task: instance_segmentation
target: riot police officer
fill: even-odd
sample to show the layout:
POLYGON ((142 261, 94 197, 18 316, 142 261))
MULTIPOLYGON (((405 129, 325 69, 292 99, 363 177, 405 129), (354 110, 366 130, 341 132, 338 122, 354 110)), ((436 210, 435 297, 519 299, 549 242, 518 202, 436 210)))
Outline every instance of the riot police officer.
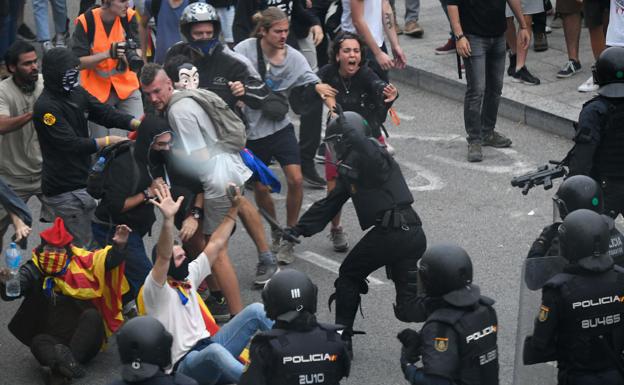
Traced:
POLYGON ((275 322, 272 330, 259 333, 252 341, 250 352, 250 364, 241 377, 239 385, 261 384, 266 385, 290 385, 320 383, 331 385, 337 385, 342 378, 349 375, 350 360, 346 346, 337 331, 341 329, 341 325, 332 325, 317 323, 315 315, 317 304, 317 288, 306 274, 292 269, 284 269, 273 276, 263 289, 262 296, 267 316, 275 322))
MULTIPOLYGON (((588 209, 596 212, 602 214, 604 210, 603 193, 598 183, 590 177, 582 175, 575 175, 565 180, 560 186, 557 192, 553 197, 553 202, 556 218, 554 223, 545 227, 530 249, 527 258, 536 258, 543 257, 547 255, 560 255, 557 237, 558 233, 558 229, 561 223, 558 219, 563 220, 570 213, 578 209, 588 209)), ((616 228, 613 220, 609 217, 605 217, 610 229, 609 254, 618 265, 624 263, 624 235, 616 228)))
POLYGON ((122 364, 122 380, 113 381, 110 385, 124 385, 138 383, 145 385, 198 385, 195 380, 182 374, 169 375, 165 374, 165 369, 171 366, 171 349, 173 337, 158 320, 150 316, 140 316, 127 321, 118 333, 116 338, 120 357, 122 364))
POLYGON ((338 212, 346 201, 351 197, 362 230, 372 228, 349 253, 340 267, 339 276, 334 284, 336 291, 330 298, 330 305, 334 298, 336 302, 336 313, 335 322, 346 327, 342 335, 351 350, 354 320, 360 301, 360 294, 367 294, 368 288, 365 277, 384 265, 389 276, 395 283, 396 294, 395 317, 405 322, 414 321, 416 317, 412 313, 410 304, 417 296, 417 262, 426 247, 426 238, 421 226, 421 220, 411 206, 414 200, 397 163, 382 145, 373 138, 368 124, 358 113, 348 111, 340 114, 328 124, 325 140, 332 159, 336 160, 338 175, 335 188, 323 199, 314 203, 294 227, 288 230, 295 236, 302 235, 308 237, 321 231, 338 212))
POLYGON ((471 385, 497 385, 499 371, 497 341, 497 316, 493 306, 494 300, 480 295, 480 288, 472 283, 473 269, 469 255, 461 247, 451 244, 439 244, 427 249, 418 264, 419 273, 427 298, 438 300, 439 304, 428 316, 420 332, 405 328, 398 336, 403 345, 401 360, 401 366, 406 378, 411 384, 448 385, 454 384, 471 385), (416 365, 422 356, 422 365, 416 365))
POLYGON ((599 57, 593 70, 594 82, 599 85, 598 96, 585 103, 579 117, 576 135, 574 139, 575 145, 569 156, 569 167, 570 175, 582 174, 590 176, 599 182, 604 192, 606 212, 624 213, 624 129, 621 123, 624 118, 624 47, 611 47, 604 50, 599 57))
POLYGON ((609 229, 603 217, 591 210, 579 209, 567 215, 558 231, 562 254, 570 263, 562 273, 556 275, 548 281, 542 290, 542 301, 532 336, 527 337, 524 344, 523 359, 525 365, 557 360, 559 371, 559 384, 607 385, 624 384, 624 379, 617 368, 621 366, 621 352, 624 346, 623 326, 624 306, 621 295, 624 290, 624 273, 613 269, 613 259, 608 255, 609 229))

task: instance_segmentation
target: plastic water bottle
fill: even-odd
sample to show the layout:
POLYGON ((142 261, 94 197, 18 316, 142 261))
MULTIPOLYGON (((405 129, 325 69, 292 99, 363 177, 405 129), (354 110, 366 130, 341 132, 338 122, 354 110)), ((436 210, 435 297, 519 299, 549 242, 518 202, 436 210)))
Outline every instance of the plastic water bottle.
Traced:
POLYGON ((6 288, 6 295, 9 297, 16 297, 20 295, 19 267, 21 261, 21 257, 17 248, 16 244, 13 242, 6 251, 5 261, 7 266, 10 270, 10 277, 5 284, 6 288))
POLYGON ((103 171, 105 165, 106 159, 102 156, 98 158, 97 162, 93 165, 92 170, 94 172, 99 172, 103 171))

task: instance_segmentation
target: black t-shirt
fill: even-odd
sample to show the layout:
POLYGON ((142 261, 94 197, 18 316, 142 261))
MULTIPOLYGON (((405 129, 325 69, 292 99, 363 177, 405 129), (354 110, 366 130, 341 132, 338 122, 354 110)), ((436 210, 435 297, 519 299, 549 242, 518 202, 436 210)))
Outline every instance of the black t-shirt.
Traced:
POLYGON ((506 17, 505 13, 506 5, 506 0, 447 0, 448 5, 458 6, 461 26, 464 34, 472 34, 484 37, 499 37, 503 35, 506 29, 506 17))

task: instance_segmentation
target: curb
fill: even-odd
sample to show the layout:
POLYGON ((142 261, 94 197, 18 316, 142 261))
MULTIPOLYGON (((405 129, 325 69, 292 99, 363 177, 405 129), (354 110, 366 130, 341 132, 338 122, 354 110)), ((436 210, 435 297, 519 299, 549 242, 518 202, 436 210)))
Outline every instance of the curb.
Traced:
MULTIPOLYGON (((499 108, 499 115, 511 120, 557 135, 570 139, 574 137, 573 121, 551 113, 529 106, 504 96, 501 96, 499 108)), ((404 70, 391 70, 391 77, 411 86, 463 103, 466 86, 457 80, 447 78, 419 68, 408 65, 404 70)))

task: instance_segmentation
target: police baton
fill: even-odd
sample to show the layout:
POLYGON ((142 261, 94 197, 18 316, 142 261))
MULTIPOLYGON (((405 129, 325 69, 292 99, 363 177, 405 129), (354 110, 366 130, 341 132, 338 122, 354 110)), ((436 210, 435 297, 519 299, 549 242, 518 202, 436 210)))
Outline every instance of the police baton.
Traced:
POLYGON ((458 74, 458 78, 461 79, 462 79, 462 74, 461 61, 461 57, 457 51, 456 52, 457 68, 458 74))
POLYGON ((299 244, 302 242, 298 238, 293 236, 287 231, 263 208, 259 208, 258 210, 262 217, 270 224, 271 228, 277 231, 282 237, 284 239, 288 241, 299 244))

